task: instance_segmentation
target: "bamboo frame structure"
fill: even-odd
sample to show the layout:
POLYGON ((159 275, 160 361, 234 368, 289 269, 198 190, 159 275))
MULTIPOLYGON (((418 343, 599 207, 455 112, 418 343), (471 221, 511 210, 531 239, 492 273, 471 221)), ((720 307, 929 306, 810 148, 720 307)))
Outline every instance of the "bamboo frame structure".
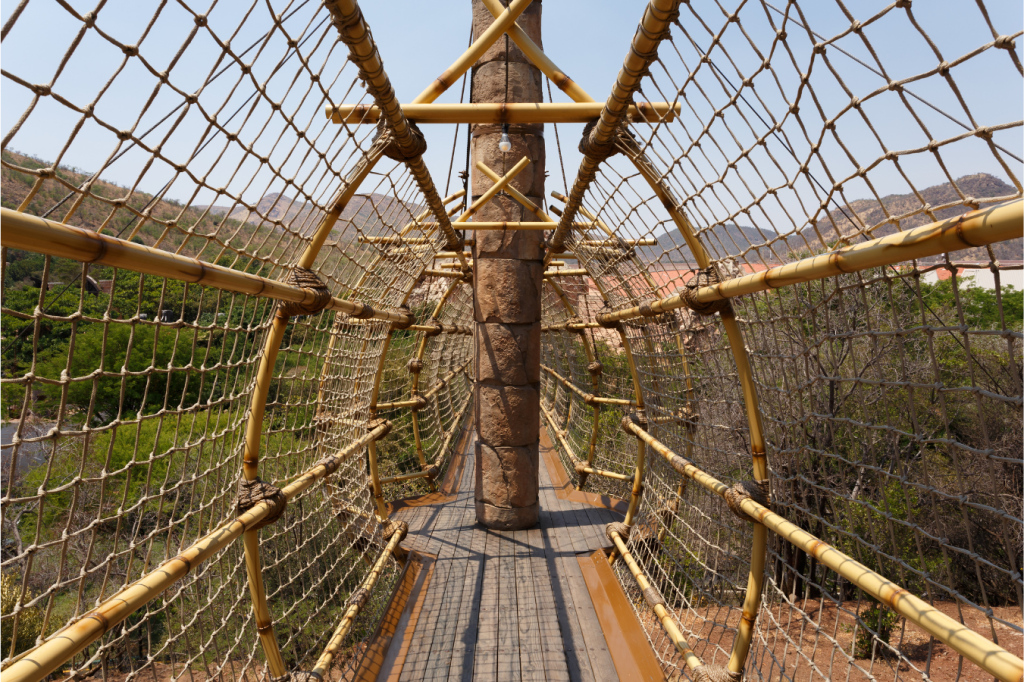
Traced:
POLYGON ((394 531, 383 551, 359 587, 353 594, 366 596, 354 600, 348 607, 311 673, 319 680, 328 679, 333 658, 341 651, 342 644, 368 597, 372 592, 389 559, 397 552, 399 544, 407 532, 407 526, 403 523, 394 531))
POLYGON ((575 469, 578 474, 591 474, 621 481, 632 481, 635 476, 592 467, 591 462, 584 463, 574 454, 566 438, 566 432, 557 423, 554 417, 546 407, 541 403, 541 411, 551 430, 573 463, 575 469))
POLYGON ((564 269, 562 270, 548 270, 543 273, 544 278, 556 277, 579 276, 590 276, 589 272, 585 269, 564 269))
MULTIPOLYGON (((0 242, 4 246, 88 263, 99 264, 169 279, 207 286, 220 290, 294 303, 309 304, 315 296, 308 290, 279 281, 246 273, 76 227, 0 207, 0 242)), ((360 317, 372 312, 372 319, 408 324, 414 319, 409 314, 395 311, 377 310, 366 304, 334 297, 325 309, 360 317)))
MULTIPOLYGON (((516 201, 518 202, 543 223, 556 223, 544 211, 512 186, 505 186, 504 191, 516 201)), ((494 182, 500 180, 500 176, 481 161, 474 164, 477 169, 494 182)), ((553 229, 550 225, 547 229, 553 229)))
POLYGON ((495 20, 448 69, 447 69, 413 100, 413 104, 428 104, 433 102, 475 64, 479 59, 515 22, 518 17, 530 4, 532 0, 512 0, 504 10, 495 20))
MULTIPOLYGON (((531 103, 403 104, 402 108, 408 120, 421 124, 504 124, 585 123, 599 116, 603 105, 599 103, 585 102, 581 103, 531 103)), ((374 105, 357 104, 353 105, 327 105, 325 111, 327 117, 335 124, 376 124, 380 119, 380 109, 374 105)), ((629 119, 638 121, 653 120, 672 122, 681 110, 681 103, 657 102, 641 102, 627 106, 626 115, 629 119)))
MULTIPOLYGON (((662 39, 668 35, 677 0, 651 0, 644 12, 639 29, 631 42, 630 50, 618 75, 611 94, 603 107, 597 124, 593 129, 590 145, 601 147, 610 144, 618 134, 622 122, 627 112, 627 104, 639 86, 641 78, 655 57, 657 49, 662 39)), ((552 252, 560 250, 564 243, 568 230, 603 159, 592 155, 585 155, 572 187, 562 216, 550 242, 552 252)), ((545 257, 546 265, 551 257, 545 257)))
POLYGON ((525 155, 511 168, 489 188, 477 200, 473 202, 467 210, 453 222, 460 223, 460 229, 466 229, 461 224, 467 222, 476 212, 491 200, 501 191, 506 188, 511 181, 532 162, 525 155))
MULTIPOLYGON (((2 673, 5 682, 39 682, 133 613, 160 595, 208 559, 212 557, 265 518, 272 510, 269 502, 260 502, 244 513, 201 538, 177 555, 117 593, 67 627, 55 633, 26 653, 2 673)), ((280 490, 287 500, 291 500, 336 469, 340 464, 371 442, 385 435, 390 428, 390 423, 382 423, 334 455, 331 462, 321 461, 280 490)))
MULTIPOLYGON (((663 604, 654 604, 653 609, 662 627, 677 650, 683 656, 687 666, 690 670, 694 670, 704 664, 689 645, 687 640, 677 625, 672 615, 663 604)), ((641 590, 645 595, 654 589, 633 557, 619 532, 611 527, 608 532, 617 551, 622 557, 641 590)))
MULTIPOLYGON (((739 505, 745 513, 757 521, 755 527, 767 528, 815 558, 823 564, 950 647, 995 677, 1006 682, 1018 682, 1024 674, 1024 661, 968 628, 899 586, 758 503, 747 497, 739 505)), ((628 423, 627 428, 667 461, 675 470, 722 498, 729 487, 671 450, 668 446, 634 423, 628 423)))
POLYGON ((568 379, 564 377, 553 369, 541 363, 540 368, 551 375, 564 385, 583 399, 586 404, 606 404, 622 406, 637 407, 637 401, 623 398, 615 398, 603 397, 588 393, 579 388, 568 379))
MULTIPOLYGON (((1024 236, 1024 202, 1019 201, 969 212, 963 215, 843 248, 827 253, 700 288, 695 293, 696 301, 706 303, 811 281, 965 249, 988 245, 1024 236)), ((686 306, 679 293, 650 303, 652 311, 660 313, 686 306)), ((640 317, 639 307, 632 307, 605 314, 600 318, 607 323, 640 317)))

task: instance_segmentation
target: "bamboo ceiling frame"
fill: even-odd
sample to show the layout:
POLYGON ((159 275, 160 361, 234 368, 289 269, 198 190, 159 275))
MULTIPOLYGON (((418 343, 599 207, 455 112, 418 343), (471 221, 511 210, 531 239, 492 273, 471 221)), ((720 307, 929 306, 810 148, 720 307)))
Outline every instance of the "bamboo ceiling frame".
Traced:
MULTIPOLYGON (((585 123, 599 116, 603 105, 593 102, 575 102, 571 103, 526 103, 404 104, 402 108, 407 118, 418 124, 504 124, 585 123)), ((376 124, 380 119, 380 109, 374 105, 357 104, 353 105, 328 105, 325 110, 326 117, 336 124, 376 124)), ((655 102, 641 102, 629 105, 626 115, 630 120, 671 122, 681 113, 681 103, 655 102)))

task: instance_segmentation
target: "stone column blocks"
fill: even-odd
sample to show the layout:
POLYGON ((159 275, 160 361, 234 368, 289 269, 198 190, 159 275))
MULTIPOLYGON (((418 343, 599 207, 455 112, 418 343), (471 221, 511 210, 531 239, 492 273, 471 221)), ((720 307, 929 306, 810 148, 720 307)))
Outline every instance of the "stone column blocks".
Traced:
POLYGON ((516 324, 539 322, 541 317, 541 288, 543 284, 543 262, 495 258, 485 258, 478 261, 474 272, 475 296, 475 318, 477 322, 516 324))
POLYGON ((476 380, 483 384, 519 386, 538 383, 540 379, 540 363, 536 353, 531 352, 540 344, 540 324, 482 324, 477 326, 475 344, 475 358, 476 380))

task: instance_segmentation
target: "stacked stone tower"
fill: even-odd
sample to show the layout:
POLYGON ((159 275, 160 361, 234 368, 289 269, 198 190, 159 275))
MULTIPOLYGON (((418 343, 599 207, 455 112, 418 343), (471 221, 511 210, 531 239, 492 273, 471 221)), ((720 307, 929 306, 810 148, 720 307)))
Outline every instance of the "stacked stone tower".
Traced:
MULTIPOLYGON (((475 305, 475 415, 479 438, 476 448, 476 512, 479 522, 493 529, 523 529, 535 525, 539 514, 539 407, 541 300, 543 265, 543 233, 538 231, 476 232, 474 289, 475 305)), ((500 152, 501 125, 475 125, 471 136, 473 167, 480 160, 501 175, 526 155, 532 162, 510 185, 540 205, 544 194, 545 154, 542 124, 510 126, 511 152, 500 152)), ((511 40, 501 37, 473 67, 472 102, 542 102, 542 75, 511 40)), ((536 220, 520 204, 502 192, 476 214, 479 221, 505 221, 536 220)), ((541 46, 541 1, 535 0, 518 19, 519 26, 541 46)), ((493 17, 480 0, 473 0, 474 39, 493 22, 493 17)), ((472 195, 476 199, 494 183, 473 168, 472 195)))

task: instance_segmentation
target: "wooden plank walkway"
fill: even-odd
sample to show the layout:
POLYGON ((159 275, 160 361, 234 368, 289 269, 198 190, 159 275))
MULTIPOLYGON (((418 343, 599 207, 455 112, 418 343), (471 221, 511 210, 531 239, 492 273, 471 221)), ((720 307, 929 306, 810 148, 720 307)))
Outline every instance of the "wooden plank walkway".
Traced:
POLYGON ((608 546, 603 526, 622 517, 621 513, 558 498, 542 455, 541 459, 540 524, 526 531, 494 532, 476 523, 474 503, 474 433, 466 442, 465 463, 455 500, 437 505, 399 508, 393 517, 409 522, 410 532, 402 546, 437 557, 417 624, 399 678, 403 681, 553 681, 608 682, 619 679, 576 555, 608 546))

